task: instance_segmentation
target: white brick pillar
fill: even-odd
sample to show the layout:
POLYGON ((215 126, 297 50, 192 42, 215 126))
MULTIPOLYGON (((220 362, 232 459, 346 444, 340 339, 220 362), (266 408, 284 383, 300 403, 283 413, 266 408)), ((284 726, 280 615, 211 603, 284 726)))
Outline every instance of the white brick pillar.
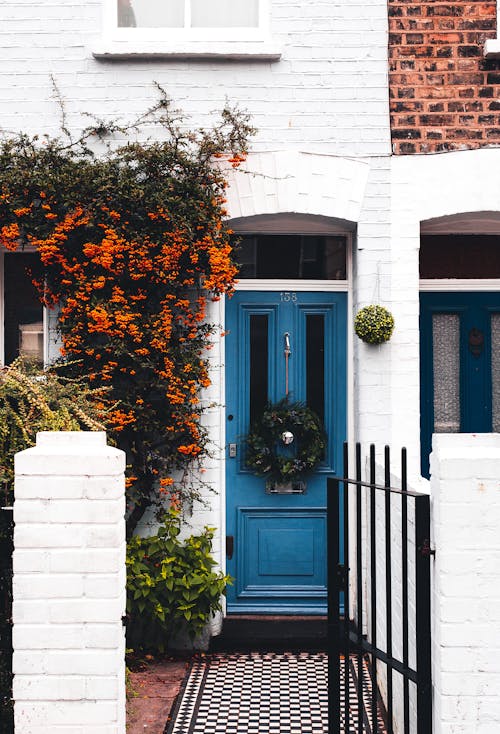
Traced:
POLYGON ((434 435, 431 459, 431 517, 436 551, 433 582, 433 665, 435 734, 498 734, 500 728, 500 434, 495 434, 434 435))
POLYGON ((15 704, 15 734, 125 734, 124 630, 121 622, 125 609, 125 564, 124 481, 125 453, 107 446, 105 433, 90 432, 38 433, 36 446, 16 455, 15 462, 13 617, 13 693, 15 704))

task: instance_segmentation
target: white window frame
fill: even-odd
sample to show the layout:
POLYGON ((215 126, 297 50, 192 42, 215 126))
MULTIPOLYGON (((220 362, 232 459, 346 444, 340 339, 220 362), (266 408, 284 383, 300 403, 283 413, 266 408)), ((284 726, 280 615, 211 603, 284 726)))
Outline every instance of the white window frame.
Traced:
POLYGON ((281 52, 271 38, 270 31, 270 0, 258 0, 258 27, 190 28, 190 0, 186 0, 185 26, 169 28, 138 28, 118 26, 117 0, 103 0, 103 36, 93 50, 93 55, 97 58, 169 57, 174 58, 210 58, 217 57, 243 59, 248 58, 257 58, 275 60, 280 58, 281 52))
POLYGON ((500 58, 500 0, 497 0, 497 11, 496 15, 497 21, 497 38, 493 39, 487 39, 485 43, 484 52, 484 56, 487 58, 500 58))

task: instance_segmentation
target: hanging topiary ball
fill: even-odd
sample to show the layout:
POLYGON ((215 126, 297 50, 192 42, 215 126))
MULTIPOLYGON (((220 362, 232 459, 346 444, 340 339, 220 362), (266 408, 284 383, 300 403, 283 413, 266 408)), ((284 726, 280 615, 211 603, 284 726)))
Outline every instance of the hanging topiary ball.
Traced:
POLYGON ((354 321, 354 326, 355 332, 360 339, 369 344, 380 344, 387 341, 391 338, 395 325, 394 319, 391 313, 385 307, 378 305, 369 305, 359 310, 354 321))

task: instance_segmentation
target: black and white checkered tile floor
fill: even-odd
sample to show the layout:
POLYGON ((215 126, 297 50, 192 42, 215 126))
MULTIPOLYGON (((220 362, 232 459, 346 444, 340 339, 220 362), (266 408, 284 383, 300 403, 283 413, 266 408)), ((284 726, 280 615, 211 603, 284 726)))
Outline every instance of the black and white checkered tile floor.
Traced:
MULTIPOLYGON (((166 734, 328 734, 327 654, 323 653, 298 652, 270 653, 252 652, 248 653, 225 653, 213 654, 194 661, 166 734)), ((353 718, 345 734, 359 731, 353 719, 358 706, 357 677, 357 660, 353 657, 349 662, 349 693, 353 718)), ((371 689, 368 669, 363 677, 364 733, 371 734, 371 689)), ((379 734, 385 732, 383 720, 379 712, 379 734)), ((344 679, 344 664, 340 673, 344 679)))

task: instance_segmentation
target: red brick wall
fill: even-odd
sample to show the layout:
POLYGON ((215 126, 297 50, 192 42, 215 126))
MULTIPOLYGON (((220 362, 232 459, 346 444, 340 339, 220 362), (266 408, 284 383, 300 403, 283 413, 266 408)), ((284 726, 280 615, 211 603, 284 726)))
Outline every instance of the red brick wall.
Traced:
POLYGON ((500 60, 485 60, 483 56, 484 41, 488 38, 496 38, 496 0, 463 0, 446 3, 439 0, 389 0, 389 48, 391 131, 394 154, 426 153, 476 148, 500 144, 500 60))

